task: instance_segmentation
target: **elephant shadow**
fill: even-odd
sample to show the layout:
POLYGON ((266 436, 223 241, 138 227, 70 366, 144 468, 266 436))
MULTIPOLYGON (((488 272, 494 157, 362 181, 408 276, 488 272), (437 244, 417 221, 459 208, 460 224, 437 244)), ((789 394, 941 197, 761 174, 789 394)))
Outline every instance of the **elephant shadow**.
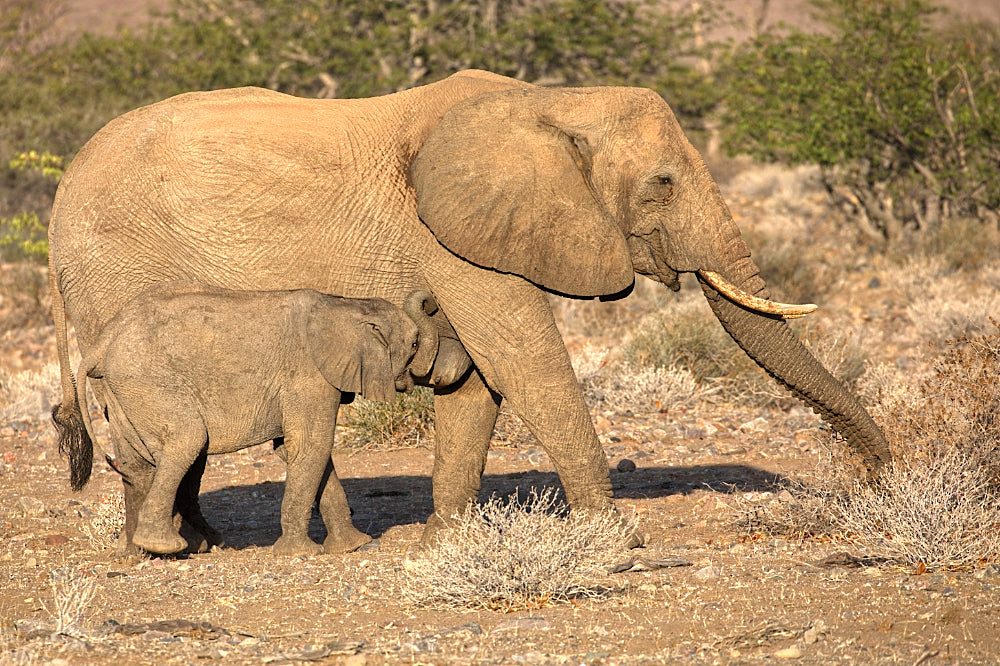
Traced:
MULTIPOLYGON (((641 468, 630 472, 610 471, 616 499, 651 499, 688 494, 698 489, 706 489, 719 494, 758 491, 776 491, 782 488, 786 478, 779 474, 751 466, 736 464, 641 468)), ((341 478, 352 511, 355 527, 377 539, 395 526, 425 523, 433 511, 431 478, 423 475, 389 475, 375 478, 341 478)), ((209 520, 222 534, 229 548, 240 549, 271 546, 280 535, 280 512, 284 482, 266 482, 227 487, 201 494, 201 504, 209 520)), ((494 496, 524 500, 531 490, 556 489, 558 499, 565 499, 555 472, 531 471, 484 475, 480 501, 494 496)), ((315 507, 310 524, 310 536, 320 543, 327 533, 315 507)))

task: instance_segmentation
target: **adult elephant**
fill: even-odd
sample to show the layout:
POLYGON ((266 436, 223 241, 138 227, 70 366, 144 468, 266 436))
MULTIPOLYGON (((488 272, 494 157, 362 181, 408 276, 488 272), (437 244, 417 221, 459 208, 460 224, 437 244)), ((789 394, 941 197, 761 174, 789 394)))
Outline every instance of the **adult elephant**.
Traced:
POLYGON ((66 420, 74 393, 67 349, 65 314, 73 321, 84 351, 123 303, 154 282, 185 279, 221 287, 260 290, 308 288, 351 297, 382 297, 399 305, 413 289, 430 290, 476 367, 457 385, 437 391, 433 495, 435 510, 424 531, 425 540, 477 496, 500 401, 505 399, 549 453, 573 508, 602 509, 613 506, 608 467, 544 291, 579 297, 623 297, 639 272, 677 291, 679 272, 696 272, 717 318, 748 355, 838 428, 874 473, 890 458, 884 436, 857 400, 808 352, 782 319, 805 310, 773 304, 718 188, 665 102, 651 90, 632 88, 541 88, 486 72, 465 71, 433 84, 379 98, 351 100, 301 99, 256 87, 184 94, 125 114, 108 124, 80 152, 60 182, 50 227, 50 276, 64 399, 54 418, 66 420))

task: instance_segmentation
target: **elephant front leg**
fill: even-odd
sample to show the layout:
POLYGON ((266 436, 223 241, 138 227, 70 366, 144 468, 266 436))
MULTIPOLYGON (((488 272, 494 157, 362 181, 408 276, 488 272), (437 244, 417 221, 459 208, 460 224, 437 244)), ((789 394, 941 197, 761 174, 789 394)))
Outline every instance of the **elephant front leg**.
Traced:
POLYGON ((481 478, 485 467, 490 441, 498 416, 500 397, 487 387, 477 372, 473 372, 460 384, 435 393, 435 450, 433 474, 433 492, 434 512, 427 522, 421 541, 423 545, 431 544, 438 533, 454 517, 463 514, 476 499, 481 488, 481 478))
MULTIPOLYGON (((515 276, 485 272, 466 265, 451 265, 454 274, 443 273, 432 285, 433 292, 449 318, 480 373, 490 387, 499 393, 537 438, 554 464, 573 510, 596 511, 613 510, 612 489, 606 456, 595 432, 591 417, 545 295, 537 287, 515 276)), ((466 413, 443 414, 437 404, 439 423, 443 421, 445 437, 437 448, 434 476, 435 523, 447 518, 450 512, 461 511, 478 489, 485 458, 483 444, 495 424, 496 406, 486 409, 486 398, 480 388, 480 396, 466 413)), ((638 545, 639 537, 629 537, 630 545, 638 545)), ((436 436, 442 437, 440 424, 436 436)))

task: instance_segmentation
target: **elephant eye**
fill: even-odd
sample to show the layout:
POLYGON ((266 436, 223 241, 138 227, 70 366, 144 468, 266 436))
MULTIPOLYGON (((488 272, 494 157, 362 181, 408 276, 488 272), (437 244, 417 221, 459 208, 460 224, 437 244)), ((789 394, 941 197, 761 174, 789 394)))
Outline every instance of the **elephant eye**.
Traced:
POLYGON ((657 181, 660 185, 671 186, 673 185, 673 178, 669 175, 662 175, 657 177, 657 181))

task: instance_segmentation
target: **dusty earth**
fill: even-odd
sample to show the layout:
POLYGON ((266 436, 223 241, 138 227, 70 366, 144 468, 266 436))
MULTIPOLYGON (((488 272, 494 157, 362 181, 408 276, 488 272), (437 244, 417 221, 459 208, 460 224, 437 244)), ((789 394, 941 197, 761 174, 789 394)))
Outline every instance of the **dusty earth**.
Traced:
MULTIPOLYGON (((103 497, 114 494, 121 481, 102 464, 96 465, 94 479, 79 495, 68 491, 66 466, 56 455, 52 430, 43 422, 14 421, 0 428, 0 619, 0 663, 187 663, 203 659, 245 664, 296 661, 361 664, 390 663, 749 663, 779 659, 811 663, 987 664, 1000 658, 1000 577, 986 577, 984 571, 924 574, 898 567, 875 566, 838 554, 852 551, 850 543, 796 542, 745 534, 735 527, 732 494, 765 500, 779 477, 810 465, 819 453, 813 443, 819 421, 799 407, 766 412, 712 409, 642 417, 596 415, 620 508, 637 512, 647 536, 646 558, 681 556, 692 566, 613 574, 611 597, 506 614, 483 610, 434 611, 413 607, 401 599, 397 587, 405 550, 414 544, 430 511, 432 454, 425 449, 339 455, 336 460, 359 527, 377 539, 376 547, 343 556, 279 557, 268 551, 276 536, 284 470, 267 446, 211 460, 203 488, 203 504, 229 544, 208 554, 122 563, 90 537, 87 529, 103 497), (80 576, 95 580, 96 592, 75 636, 53 635, 54 583, 80 576), (622 458, 635 462, 635 471, 616 471, 622 458)), ((495 448, 487 466, 483 495, 558 483, 544 452, 530 448, 495 448)), ((322 526, 316 518, 313 537, 322 538, 322 526)))
MULTIPOLYGON (((736 504, 774 499, 780 479, 811 470, 823 454, 821 420, 789 400, 763 410, 716 401, 654 415, 593 411, 594 420, 607 454, 619 508, 636 513, 649 542, 640 554, 648 559, 683 557, 690 566, 609 574, 610 596, 507 613, 473 608, 444 611, 413 606, 400 593, 405 553, 415 543, 431 510, 432 453, 427 449, 339 452, 336 463, 360 528, 378 540, 362 552, 306 558, 278 557, 268 550, 277 537, 284 469, 267 445, 210 460, 201 495, 206 514, 225 535, 227 546, 205 554, 128 563, 114 559, 105 534, 92 527, 104 501, 116 493, 121 480, 102 463, 95 463, 93 481, 79 494, 69 492, 67 464, 59 458, 45 410, 57 399, 51 363, 55 356, 52 327, 44 319, 44 295, 35 315, 13 316, 14 298, 0 303, 3 319, 25 324, 0 334, 0 358, 8 372, 44 369, 43 389, 26 395, 0 428, 0 663, 184 663, 216 660, 227 663, 548 663, 557 664, 750 663, 778 660, 808 663, 996 664, 1000 658, 1000 576, 996 567, 931 573, 871 560, 849 541, 777 538, 747 532, 737 521, 736 504), (80 579, 92 581, 96 593, 73 628, 55 634, 57 586, 80 579)), ((844 243, 830 262, 855 262, 818 317, 899 333, 909 326, 869 264, 848 258, 854 248, 844 243)), ((481 498, 558 485, 551 464, 529 437, 508 437, 491 451, 481 498)), ((572 353, 604 322, 612 336, 633 313, 620 304, 579 304, 556 308, 572 353)), ((756 190, 730 198, 743 226, 753 229, 776 217, 776 207, 756 190)), ((822 195, 793 189, 782 196, 796 200, 799 220, 824 217, 822 195)), ((878 353, 902 359, 914 350, 877 343, 878 353)), ((320 541, 324 529, 315 515, 313 537, 320 541)), ((763 187, 770 194, 783 188, 779 181, 763 187)))

